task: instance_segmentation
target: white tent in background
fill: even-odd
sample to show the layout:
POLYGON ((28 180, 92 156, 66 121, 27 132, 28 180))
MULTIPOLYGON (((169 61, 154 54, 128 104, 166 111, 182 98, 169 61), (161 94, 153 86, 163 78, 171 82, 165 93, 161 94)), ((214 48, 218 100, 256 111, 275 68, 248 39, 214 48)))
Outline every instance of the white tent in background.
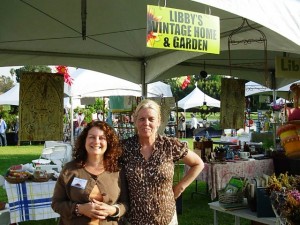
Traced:
POLYGON ((250 81, 245 84, 245 96, 255 95, 256 94, 266 92, 272 92, 273 90, 262 85, 252 81, 250 81))
POLYGON ((299 83, 300 81, 300 80, 293 82, 275 90, 270 89, 260 84, 250 81, 245 84, 245 96, 256 95, 256 94, 269 95, 274 95, 274 90, 275 92, 275 97, 280 97, 286 99, 288 99, 292 96, 289 96, 290 86, 294 83, 299 83))
POLYGON ((16 83, 14 87, 11 88, 11 89, 4 93, 0 95, 0 105, 19 105, 19 83, 16 83))
POLYGON ((197 86, 191 93, 179 101, 178 102, 178 107, 179 107, 185 110, 191 108, 199 106, 202 106, 204 101, 205 101, 207 106, 216 107, 220 107, 220 101, 211 97, 202 92, 197 86))
MULTIPOLYGON (((90 98, 112 96, 142 96, 142 89, 141 85, 131 82, 127 80, 105 74, 98 72, 90 70, 78 69, 71 76, 74 80, 70 91, 70 95, 73 98, 90 98)), ((161 97, 159 96, 168 97, 173 97, 171 90, 170 85, 164 83, 159 81, 154 83, 148 84, 147 89, 147 97, 161 97)))

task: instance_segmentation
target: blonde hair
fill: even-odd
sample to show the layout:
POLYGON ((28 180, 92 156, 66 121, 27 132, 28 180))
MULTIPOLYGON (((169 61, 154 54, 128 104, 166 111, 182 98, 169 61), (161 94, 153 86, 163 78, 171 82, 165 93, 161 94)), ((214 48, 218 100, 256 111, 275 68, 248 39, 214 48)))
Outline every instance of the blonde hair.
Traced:
POLYGON ((152 100, 148 99, 145 99, 143 100, 138 104, 133 116, 134 116, 134 123, 136 122, 138 115, 139 111, 142 109, 143 109, 147 108, 152 109, 156 111, 158 115, 158 120, 160 123, 161 119, 161 108, 159 104, 152 100))

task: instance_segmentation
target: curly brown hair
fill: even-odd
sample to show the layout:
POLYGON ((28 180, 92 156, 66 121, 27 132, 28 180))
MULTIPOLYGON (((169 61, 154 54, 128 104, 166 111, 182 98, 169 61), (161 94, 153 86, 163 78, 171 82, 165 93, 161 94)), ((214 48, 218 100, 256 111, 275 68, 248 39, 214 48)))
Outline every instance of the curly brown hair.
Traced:
POLYGON ((106 171, 113 172, 119 171, 120 168, 119 163, 119 159, 122 153, 122 150, 120 144, 119 138, 114 129, 105 122, 99 121, 93 121, 87 124, 87 125, 82 132, 81 132, 76 141, 73 153, 73 156, 76 162, 80 164, 84 167, 87 159, 87 151, 85 147, 86 140, 89 130, 94 127, 97 127, 104 132, 107 142, 107 149, 104 154, 104 167, 106 171))

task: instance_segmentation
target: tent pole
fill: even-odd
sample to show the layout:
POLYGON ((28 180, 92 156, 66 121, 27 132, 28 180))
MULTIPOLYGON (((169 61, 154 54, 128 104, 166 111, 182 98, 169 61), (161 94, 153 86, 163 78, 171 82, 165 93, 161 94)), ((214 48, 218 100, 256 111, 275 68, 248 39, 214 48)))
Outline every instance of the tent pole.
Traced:
POLYGON ((141 83, 142 93, 142 97, 145 98, 147 97, 147 86, 145 82, 146 67, 147 65, 146 61, 143 61, 142 63, 141 74, 142 75, 141 78, 142 85, 141 83))
POLYGON ((70 109, 70 115, 71 131, 71 145, 74 146, 74 131, 73 116, 73 96, 71 96, 70 99, 71 108, 70 109))
MULTIPOLYGON (((185 140, 187 138, 186 133, 187 125, 185 128, 185 140)), ((186 110, 184 108, 184 115, 186 119, 186 110)))
MULTIPOLYGON (((276 138, 277 126, 278 124, 276 120, 278 119, 274 120, 273 129, 273 142, 274 150, 278 150, 276 148, 276 138)), ((276 105, 276 96, 277 98, 276 94, 277 94, 275 89, 273 89, 273 105, 276 105)), ((274 113, 274 117, 275 117, 275 113, 273 112, 274 113)))

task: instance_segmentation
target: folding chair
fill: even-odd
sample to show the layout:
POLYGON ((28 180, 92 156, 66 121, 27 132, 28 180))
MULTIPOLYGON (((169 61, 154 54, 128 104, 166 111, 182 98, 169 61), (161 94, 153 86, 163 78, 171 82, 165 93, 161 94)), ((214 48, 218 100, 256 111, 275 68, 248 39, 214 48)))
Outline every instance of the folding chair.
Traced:
POLYGON ((67 154, 68 146, 66 145, 55 145, 57 146, 53 146, 53 151, 50 155, 50 160, 56 164, 58 165, 62 165, 63 166, 67 161, 67 154))

